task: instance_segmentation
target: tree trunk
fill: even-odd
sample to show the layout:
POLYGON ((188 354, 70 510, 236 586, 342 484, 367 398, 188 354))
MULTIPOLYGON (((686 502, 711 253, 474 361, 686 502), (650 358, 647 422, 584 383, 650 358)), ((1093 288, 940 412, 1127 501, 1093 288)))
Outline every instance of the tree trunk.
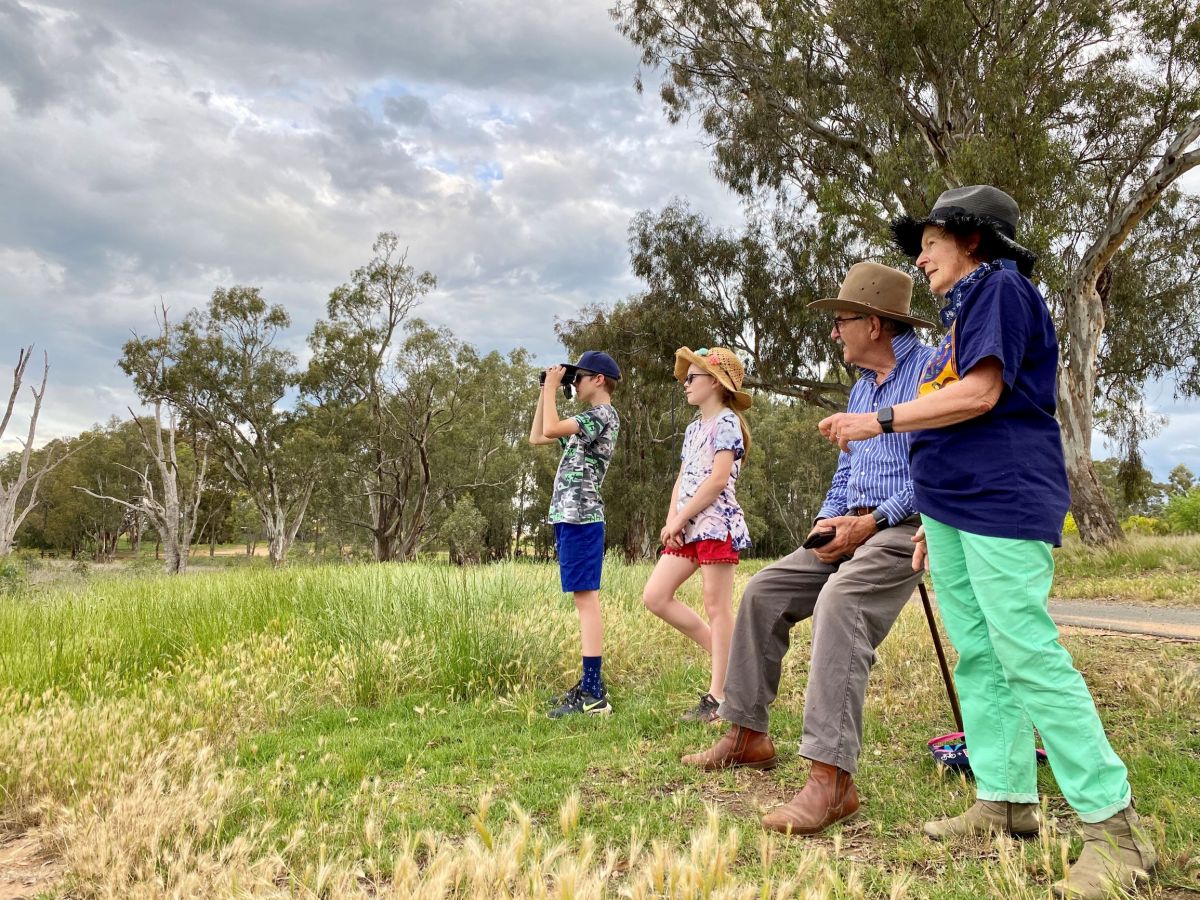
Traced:
POLYGON ((1082 255, 1065 292, 1067 351, 1059 374, 1060 410, 1069 481, 1072 491, 1072 508, 1082 539, 1091 546, 1124 541, 1125 537, 1095 472, 1090 453, 1099 345, 1106 321, 1099 284, 1110 263, 1128 237, 1177 179, 1200 164, 1200 149, 1184 152, 1200 138, 1200 116, 1196 116, 1172 139, 1142 184, 1128 195, 1117 200, 1099 235, 1082 255))
POLYGON ((268 554, 272 567, 278 569, 284 566, 290 542, 288 541, 285 517, 282 508, 277 505, 271 514, 263 517, 264 530, 268 545, 268 554))
MULTIPOLYGON (((54 461, 52 454, 48 454, 36 471, 31 471, 30 467, 38 422, 47 385, 49 368, 48 357, 44 357, 43 377, 39 388, 32 388, 34 401, 16 472, 9 483, 0 482, 0 557, 6 556, 13 550, 16 534, 25 518, 38 504, 38 492, 43 477, 63 460, 54 461), (26 494, 25 507, 19 508, 22 494, 26 494)), ((0 438, 4 437, 11 419, 33 349, 32 345, 20 351, 17 365, 14 371, 12 391, 0 419, 0 438)))
POLYGON ((170 541, 164 541, 165 548, 164 559, 164 569, 167 574, 179 574, 186 570, 186 556, 182 554, 179 545, 170 541))
POLYGON ((1095 471, 1091 455, 1091 447, 1093 419, 1091 398, 1094 392, 1081 382, 1086 379, 1074 378, 1070 372, 1063 369, 1060 373, 1060 402, 1059 417, 1061 425, 1068 480, 1071 493, 1071 509, 1082 540, 1092 546, 1122 542, 1125 536, 1117 520, 1108 496, 1095 471))
POLYGON ((390 529, 383 529, 377 528, 373 530, 373 554, 376 562, 388 562, 393 560, 394 544, 392 537, 388 532, 390 529))
POLYGON ((1058 411, 1071 496, 1071 510, 1083 541, 1092 546, 1123 542, 1125 538, 1108 497, 1095 471, 1091 457, 1098 350, 1104 326, 1104 311, 1095 278, 1077 278, 1074 289, 1064 297, 1068 340, 1058 374, 1058 411))

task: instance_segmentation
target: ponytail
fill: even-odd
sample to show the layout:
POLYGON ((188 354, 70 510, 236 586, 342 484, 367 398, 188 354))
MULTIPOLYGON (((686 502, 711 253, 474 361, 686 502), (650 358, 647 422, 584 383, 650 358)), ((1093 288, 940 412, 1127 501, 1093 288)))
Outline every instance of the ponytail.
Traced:
POLYGON ((735 409, 733 410, 739 421, 743 439, 745 454, 748 456, 751 443, 750 430, 746 418, 742 412, 735 409))
POLYGON ((748 456, 751 444, 751 438, 749 426, 744 414, 732 406, 733 394, 721 384, 721 388, 724 394, 724 404, 732 411, 733 411, 739 422, 743 439, 745 456, 748 456))

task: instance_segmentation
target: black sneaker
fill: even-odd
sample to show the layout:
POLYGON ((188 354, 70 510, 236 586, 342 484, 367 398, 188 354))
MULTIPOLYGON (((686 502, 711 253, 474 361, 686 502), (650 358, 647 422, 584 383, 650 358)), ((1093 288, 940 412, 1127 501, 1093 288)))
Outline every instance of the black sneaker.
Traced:
POLYGON ((709 724, 719 721, 718 711, 720 703, 710 693, 701 695, 698 705, 684 713, 681 717, 683 721, 709 724))
POLYGON ((550 718, 557 719, 574 714, 603 715, 611 714, 613 709, 608 700, 606 691, 599 698, 578 687, 576 687, 565 697, 563 703, 549 713, 550 718))
POLYGON ((582 678, 573 687, 564 693, 554 696, 549 700, 548 705, 552 708, 556 708, 565 704, 571 699, 573 695, 581 689, 582 685, 582 678))

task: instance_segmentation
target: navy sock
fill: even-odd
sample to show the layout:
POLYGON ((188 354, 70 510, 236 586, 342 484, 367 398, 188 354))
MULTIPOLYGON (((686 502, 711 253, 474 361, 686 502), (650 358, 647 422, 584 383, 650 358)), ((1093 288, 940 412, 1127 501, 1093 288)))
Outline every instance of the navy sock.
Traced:
POLYGON ((582 656, 583 674, 581 687, 583 691, 596 697, 602 696, 604 692, 604 686, 601 676, 602 656, 592 657, 582 656))

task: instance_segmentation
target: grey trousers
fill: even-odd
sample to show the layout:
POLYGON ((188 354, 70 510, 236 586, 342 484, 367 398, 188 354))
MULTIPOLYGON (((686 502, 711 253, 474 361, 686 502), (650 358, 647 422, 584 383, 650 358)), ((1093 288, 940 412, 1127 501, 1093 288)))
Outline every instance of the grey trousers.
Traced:
POLYGON ((852 558, 834 566, 822 563, 810 550, 800 549, 758 572, 748 583, 737 615, 720 715, 725 720, 760 732, 768 731, 768 708, 777 695, 783 658, 789 648, 791 627, 804 619, 813 616, 812 655, 805 703, 800 755, 855 773, 861 749, 866 686, 876 653, 921 576, 912 570, 913 536, 920 521, 916 517, 877 533, 857 550, 852 558))

